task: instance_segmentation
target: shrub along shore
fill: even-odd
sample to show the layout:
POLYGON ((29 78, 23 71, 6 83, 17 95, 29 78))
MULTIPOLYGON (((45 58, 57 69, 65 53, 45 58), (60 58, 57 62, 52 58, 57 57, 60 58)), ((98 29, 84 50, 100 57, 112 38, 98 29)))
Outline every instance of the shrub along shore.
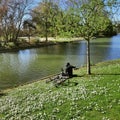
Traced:
POLYGON ((120 60, 113 60, 115 61, 110 61, 99 63, 91 67, 92 69, 92 75, 86 75, 86 68, 84 67, 74 71, 74 74, 76 74, 79 76, 69 79, 69 84, 67 80, 62 84, 57 87, 54 86, 53 82, 46 83, 45 80, 35 82, 30 84, 7 90, 3 91, 0 95, 0 120, 120 120, 120 85, 120 60))

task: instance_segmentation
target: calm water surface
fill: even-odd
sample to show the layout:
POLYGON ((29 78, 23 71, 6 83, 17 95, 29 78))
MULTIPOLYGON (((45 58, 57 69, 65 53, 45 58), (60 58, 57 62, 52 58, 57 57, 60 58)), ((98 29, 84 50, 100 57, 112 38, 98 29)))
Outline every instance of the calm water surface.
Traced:
MULTIPOLYGON (((70 43, 58 45, 50 46, 41 48, 33 49, 20 50, 19 52, 5 53, 0 53, 0 89, 3 89, 16 86, 17 85, 42 78, 48 75, 54 74, 60 72, 60 69, 65 66, 66 62, 70 61, 70 63, 79 67, 85 65, 86 63, 86 44, 85 40, 80 42, 70 43)), ((91 63, 95 63, 103 61, 116 59, 120 58, 120 34, 111 38, 104 38, 96 39, 91 41, 91 63)))

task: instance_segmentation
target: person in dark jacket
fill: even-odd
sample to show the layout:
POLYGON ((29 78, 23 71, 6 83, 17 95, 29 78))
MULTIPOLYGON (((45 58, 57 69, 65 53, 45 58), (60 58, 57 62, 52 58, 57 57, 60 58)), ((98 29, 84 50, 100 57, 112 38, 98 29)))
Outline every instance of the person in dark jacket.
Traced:
POLYGON ((70 65, 69 61, 66 65, 66 73, 70 78, 73 77, 73 69, 77 67, 70 65))

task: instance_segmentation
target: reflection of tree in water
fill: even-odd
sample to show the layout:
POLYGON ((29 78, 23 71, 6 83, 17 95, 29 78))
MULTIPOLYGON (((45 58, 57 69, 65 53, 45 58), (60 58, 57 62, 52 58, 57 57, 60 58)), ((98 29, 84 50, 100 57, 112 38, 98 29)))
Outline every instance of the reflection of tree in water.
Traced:
POLYGON ((108 52, 109 50, 108 56, 105 58, 111 60, 113 59, 117 59, 120 58, 120 40, 119 42, 120 38, 120 34, 116 35, 118 36, 113 36, 110 40, 111 47, 110 45, 108 52))
POLYGON ((10 53, 3 53, 0 57, 1 62, 0 73, 0 80, 2 80, 5 82, 1 84, 5 84, 5 86, 13 86, 11 85, 16 84, 20 82, 20 80, 24 80, 23 81, 25 80, 25 76, 28 72, 29 70, 29 66, 31 63, 32 62, 33 62, 35 58, 35 54, 33 54, 30 52, 28 51, 30 50, 22 50, 24 51, 20 51, 17 53, 18 52, 10 53))
POLYGON ((108 38, 101 38, 91 41, 91 48, 90 46, 91 54, 91 62, 94 63, 100 62, 108 59, 105 58, 107 57, 109 53, 109 49, 111 46, 110 39, 108 38))
POLYGON ((36 59, 37 55, 36 56, 36 52, 33 48, 32 50, 23 50, 19 51, 18 55, 19 69, 18 67, 19 71, 18 69, 19 72, 18 73, 21 79, 24 79, 24 76, 30 75, 28 74, 31 70, 30 65, 32 64, 32 62, 33 64, 36 59))
POLYGON ((19 51, 18 56, 18 57, 21 67, 25 67, 29 66, 30 63, 34 61, 36 57, 36 53, 35 52, 37 51, 29 50, 22 50, 24 51, 19 51))
POLYGON ((75 65, 80 66, 84 64, 85 64, 86 60, 85 62, 85 55, 86 57, 85 53, 86 47, 86 43, 85 45, 83 41, 78 42, 68 43, 60 46, 61 51, 63 51, 63 55, 65 55, 65 59, 64 64, 68 63, 66 62, 70 62, 70 63, 75 65))

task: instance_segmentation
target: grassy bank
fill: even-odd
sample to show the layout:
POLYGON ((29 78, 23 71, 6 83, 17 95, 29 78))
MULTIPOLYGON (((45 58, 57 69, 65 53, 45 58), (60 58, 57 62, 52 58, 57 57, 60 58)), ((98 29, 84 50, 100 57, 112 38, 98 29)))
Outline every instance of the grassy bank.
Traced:
POLYGON ((113 61, 102 63, 100 63, 94 66, 92 66, 92 75, 88 76, 87 74, 86 76, 86 68, 82 68, 73 72, 79 76, 77 77, 71 78, 69 84, 67 81, 63 84, 59 86, 56 88, 53 84, 52 82, 46 84, 45 81, 39 81, 34 83, 9 90, 2 92, 0 98, 0 120, 120 120, 120 85, 120 60, 115 60, 117 61, 113 61))

